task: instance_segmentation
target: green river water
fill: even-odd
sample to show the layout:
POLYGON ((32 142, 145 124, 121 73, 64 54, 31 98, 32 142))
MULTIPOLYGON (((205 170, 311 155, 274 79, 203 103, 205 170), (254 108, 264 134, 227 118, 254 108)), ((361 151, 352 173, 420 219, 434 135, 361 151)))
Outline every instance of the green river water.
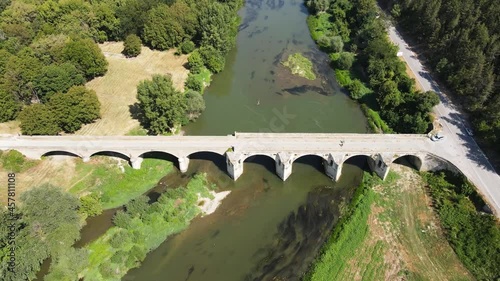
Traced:
MULTIPOLYGON (((160 185, 151 191, 150 195, 162 192, 167 187, 185 184, 193 173, 206 172, 210 180, 222 190, 232 190, 214 214, 193 220, 188 229, 169 238, 157 249, 149 254, 141 266, 130 271, 123 279, 141 281, 156 280, 227 281, 250 280, 299 280, 330 233, 338 217, 340 206, 348 203, 353 191, 361 180, 363 160, 351 159, 344 166, 341 179, 335 184, 324 174, 320 159, 313 156, 300 158, 294 163, 292 175, 283 183, 274 172, 274 160, 263 156, 251 157, 245 162, 243 175, 234 183, 225 172, 224 157, 208 154, 199 154, 192 157, 188 172, 183 176, 179 172, 166 176, 162 181, 167 185, 160 185)), ((226 67, 223 72, 214 76, 212 84, 205 92, 206 110, 198 120, 184 128, 187 135, 220 135, 241 132, 367 132, 366 121, 358 105, 341 93, 328 64, 328 56, 318 50, 310 36, 306 23, 307 11, 301 0, 248 0, 240 12, 242 20, 236 46, 227 57, 226 67), (311 81, 292 75, 279 63, 289 55, 298 52, 312 60, 318 80, 311 81)), ((82 232, 82 244, 97 237, 110 225, 112 211, 91 220, 82 232)))

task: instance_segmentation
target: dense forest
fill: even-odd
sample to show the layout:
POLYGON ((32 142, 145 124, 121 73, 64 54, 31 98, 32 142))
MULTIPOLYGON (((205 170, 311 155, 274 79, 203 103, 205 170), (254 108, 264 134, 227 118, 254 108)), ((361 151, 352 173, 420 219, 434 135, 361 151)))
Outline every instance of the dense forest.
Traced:
POLYGON ((368 118, 370 126, 376 131, 406 133, 429 133, 431 119, 429 114, 431 110, 439 101, 438 96, 433 92, 422 93, 416 90, 414 81, 406 73, 404 64, 397 56, 397 48, 389 41, 383 20, 379 18, 376 0, 307 0, 306 4, 312 14, 308 19, 308 24, 313 38, 321 48, 330 54, 331 62, 336 71, 337 80, 349 93, 352 98, 359 101, 368 118))
POLYGON ((381 0, 382 5, 387 8, 406 33, 419 43, 419 50, 425 57, 430 66, 451 91, 458 98, 465 109, 471 113, 472 124, 479 135, 500 152, 500 102, 500 1, 492 0, 381 0))
POLYGON ((202 84, 196 73, 202 71, 220 72, 224 66, 224 57, 234 44, 239 19, 236 12, 242 4, 242 0, 144 0, 59 0, 1 0, 0 8, 0 123, 19 118, 23 134, 56 134, 62 131, 70 133, 79 129, 82 125, 93 121, 99 117, 100 105, 95 93, 82 87, 85 82, 105 74, 107 70, 107 61, 96 43, 111 41, 126 40, 124 54, 129 57, 139 55, 141 43, 155 49, 163 50, 176 47, 183 53, 196 52, 195 58, 199 60, 188 82, 187 88, 200 91, 202 84))

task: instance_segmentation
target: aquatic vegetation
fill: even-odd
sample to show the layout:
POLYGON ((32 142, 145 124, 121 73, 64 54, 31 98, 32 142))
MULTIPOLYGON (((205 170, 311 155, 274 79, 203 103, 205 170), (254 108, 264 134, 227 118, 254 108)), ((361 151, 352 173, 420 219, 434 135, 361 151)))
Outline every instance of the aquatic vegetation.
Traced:
POLYGON ((294 54, 289 56, 287 60, 284 62, 282 62, 283 65, 291 69, 292 74, 300 76, 310 80, 315 80, 316 76, 313 71, 313 67, 312 62, 301 54, 300 53, 296 53, 294 54))

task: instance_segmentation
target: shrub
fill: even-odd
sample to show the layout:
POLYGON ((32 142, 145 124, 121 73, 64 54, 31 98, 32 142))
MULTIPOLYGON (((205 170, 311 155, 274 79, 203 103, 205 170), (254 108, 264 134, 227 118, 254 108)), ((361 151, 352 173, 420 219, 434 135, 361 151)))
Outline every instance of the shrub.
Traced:
POLYGON ((225 58, 214 48, 210 46, 208 47, 204 47, 200 48, 200 53, 205 65, 211 72, 216 73, 222 71, 225 65, 225 58))
POLYGON ((3 169, 17 173, 21 172, 30 168, 35 165, 36 162, 31 160, 27 160, 24 155, 23 155, 19 152, 15 150, 11 150, 7 152, 0 155, 1 163, 3 167, 3 169))
POLYGON ((98 195, 94 193, 80 198, 80 212, 87 214, 87 216, 92 217, 101 214, 103 211, 102 205, 100 204, 99 197, 98 195))
POLYGON ((205 109, 205 104, 204 100, 202 96, 199 92, 190 90, 185 93, 185 95, 187 108, 186 111, 188 118, 190 121, 196 119, 205 109))
POLYGON ((23 134, 30 135, 54 135, 58 134, 61 130, 58 124, 57 119, 54 115, 50 110, 48 106, 41 104, 34 104, 24 108, 21 112, 19 116, 21 130, 23 134))
POLYGON ((126 38, 124 42, 124 50, 121 52, 127 57, 134 57, 138 56, 141 52, 142 44, 141 40, 138 36, 134 34, 129 34, 126 38))
POLYGON ((131 242, 131 238, 129 232, 125 231, 126 230, 122 230, 118 232, 110 239, 110 244, 113 248, 118 249, 123 248, 123 247, 131 242))
POLYGON ((114 215, 113 219, 113 223, 118 227, 122 228, 127 229, 130 227, 131 221, 132 219, 130 215, 121 210, 120 210, 114 215))
POLYGON ((358 79, 354 79, 350 84, 346 86, 347 91, 348 90, 351 97, 352 98, 356 100, 360 99, 364 96, 365 92, 363 92, 364 88, 364 86, 362 82, 358 79))
POLYGON ((194 75, 190 73, 185 83, 185 87, 188 89, 198 92, 202 91, 203 89, 203 81, 199 79, 199 76, 194 75))
POLYGON ((188 54, 194 51, 195 47, 195 44, 191 41, 183 41, 179 46, 179 50, 184 54, 188 54))
POLYGON ((354 61, 354 54, 349 52, 341 52, 339 58, 336 60, 335 64, 338 68, 342 69, 347 70, 351 68, 354 61))
POLYGON ((196 51, 192 52, 190 56, 188 58, 188 65, 191 73, 195 74, 200 73, 201 70, 204 66, 204 62, 202 57, 199 51, 197 49, 196 51))

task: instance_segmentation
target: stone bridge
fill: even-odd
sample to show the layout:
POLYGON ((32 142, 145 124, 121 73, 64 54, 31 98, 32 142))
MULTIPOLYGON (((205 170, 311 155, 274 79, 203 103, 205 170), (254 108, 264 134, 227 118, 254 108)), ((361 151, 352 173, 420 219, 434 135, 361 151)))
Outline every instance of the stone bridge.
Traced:
POLYGON ((367 157, 369 167, 384 180, 387 176, 391 163, 400 158, 404 157, 412 163, 417 170, 447 169, 462 173, 475 185, 497 215, 500 210, 500 192, 499 188, 500 178, 497 174, 481 174, 480 167, 471 167, 470 163, 462 159, 451 150, 446 148, 446 142, 433 142, 425 135, 383 134, 329 134, 297 133, 236 133, 226 136, 75 136, 0 136, 0 150, 16 149, 29 158, 39 159, 43 156, 58 155, 69 155, 79 157, 85 162, 95 155, 102 154, 116 156, 128 160, 133 168, 139 169, 143 158, 147 158, 152 152, 167 154, 177 158, 180 171, 187 172, 190 156, 199 152, 208 152, 225 156, 227 165, 227 173, 236 181, 243 173, 245 159, 257 155, 266 155, 275 161, 277 175, 284 181, 291 175, 293 162, 303 156, 314 155, 323 159, 325 173, 334 180, 340 179, 343 164, 349 158, 362 155, 367 157))

